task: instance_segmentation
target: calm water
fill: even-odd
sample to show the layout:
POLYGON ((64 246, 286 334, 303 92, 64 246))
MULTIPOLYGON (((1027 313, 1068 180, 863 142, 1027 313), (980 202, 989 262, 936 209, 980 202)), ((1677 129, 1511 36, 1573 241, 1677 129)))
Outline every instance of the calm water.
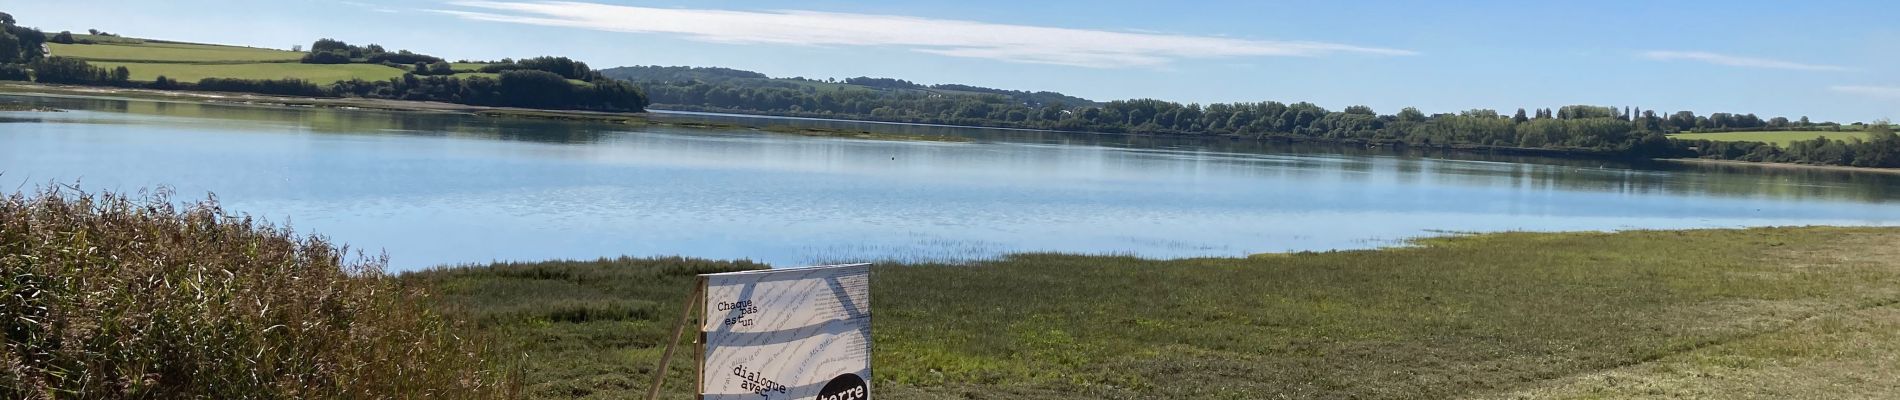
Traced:
MULTIPOLYGON (((0 113, 0 183, 14 187, 79 180, 86 189, 131 191, 165 184, 187 199, 214 192, 227 208, 294 225, 361 248, 386 250, 397 269, 498 260, 670 255, 755 259, 780 265, 859 260, 959 260, 1028 251, 1131 254, 1149 257, 1236 256, 1262 252, 1380 247, 1444 232, 1586 230, 1824 224, 1885 225, 1900 222, 1897 175, 1726 167, 1694 167, 1537 159, 1468 159, 1362 150, 935 127, 909 127, 919 133, 963 135, 979 139, 973 143, 884 142, 773 135, 744 130, 718 131, 378 112, 205 105, 118 100, 0 96, 0 100, 36 102, 73 111, 62 113, 0 113)), ((664 118, 737 118, 672 114, 664 118)), ((838 126, 840 122, 798 121, 802 124, 838 126)))

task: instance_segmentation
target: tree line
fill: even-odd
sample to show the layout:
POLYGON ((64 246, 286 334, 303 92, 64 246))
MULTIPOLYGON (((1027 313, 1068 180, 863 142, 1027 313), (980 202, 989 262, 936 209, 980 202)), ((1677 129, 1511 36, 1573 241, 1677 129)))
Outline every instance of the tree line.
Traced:
POLYGON ((1362 105, 1334 111, 1311 103, 1258 102, 1254 103, 1187 104, 1151 99, 1120 100, 1097 104, 1069 104, 1058 100, 1039 103, 1007 95, 981 92, 952 94, 919 90, 945 87, 885 78, 853 78, 842 81, 855 87, 824 87, 800 78, 770 79, 747 71, 669 67, 634 67, 605 70, 608 75, 651 79, 636 81, 654 103, 682 109, 917 123, 1115 133, 1246 137, 1264 139, 1320 141, 1407 146, 1483 148, 1620 157, 1665 158, 1693 157, 1737 160, 1890 167, 1900 167, 1900 161, 1884 156, 1900 148, 1900 143, 1878 134, 1871 140, 1813 140, 1781 148, 1770 144, 1670 139, 1667 134, 1692 132, 1787 130, 1843 130, 1837 123, 1730 113, 1661 112, 1631 107, 1575 105, 1552 109, 1518 110, 1510 114, 1484 109, 1428 115, 1412 107, 1384 115, 1362 105))
POLYGON ((0 66, 10 66, 17 68, 24 69, 23 65, 37 60, 44 56, 43 46, 48 40, 47 34, 35 28, 19 26, 13 16, 0 11, 0 66))
POLYGON ((849 85, 877 92, 868 94, 913 94, 929 97, 976 95, 996 95, 1031 106, 1062 104, 1073 106, 1096 105, 1095 101, 1055 92, 1043 91, 1035 92, 989 88, 970 85, 952 84, 923 85, 901 79, 858 77, 842 79, 772 78, 757 72, 725 68, 705 67, 630 66, 607 69, 600 71, 609 77, 637 82, 674 83, 701 83, 731 88, 772 88, 792 90, 810 94, 815 93, 822 87, 849 85))

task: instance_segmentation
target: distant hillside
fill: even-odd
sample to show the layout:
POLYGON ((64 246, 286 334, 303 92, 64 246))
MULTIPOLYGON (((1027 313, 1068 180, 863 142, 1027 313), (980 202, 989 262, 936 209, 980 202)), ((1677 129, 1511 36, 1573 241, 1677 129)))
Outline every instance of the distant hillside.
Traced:
POLYGON ((958 84, 923 85, 900 79, 860 77, 840 81, 807 79, 802 77, 786 78, 772 78, 759 72, 716 67, 655 66, 630 66, 601 70, 602 74, 610 78, 621 79, 639 83, 706 83, 738 88, 779 88, 805 91, 858 89, 886 92, 897 95, 948 96, 973 96, 992 95, 1007 98, 1020 105, 1039 107, 1058 105, 1065 107, 1090 106, 1100 105, 1096 101, 1055 92, 1043 91, 1036 92, 1000 89, 958 84))

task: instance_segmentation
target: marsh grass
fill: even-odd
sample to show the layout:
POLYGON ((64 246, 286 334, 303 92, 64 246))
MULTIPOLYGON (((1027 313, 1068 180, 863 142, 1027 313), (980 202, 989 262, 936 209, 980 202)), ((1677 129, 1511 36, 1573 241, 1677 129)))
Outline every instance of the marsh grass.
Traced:
MULTIPOLYGON (((432 303, 478 322, 485 336, 503 339, 501 351, 526 355, 520 369, 525 397, 556 399, 587 398, 612 399, 639 398, 644 394, 665 343, 699 274, 761 269, 768 266, 747 261, 712 261, 683 258, 621 258, 586 261, 557 261, 452 267, 405 273, 401 279, 410 284, 428 286, 437 294, 432 303)), ((667 392, 681 397, 694 391, 691 351, 673 362, 667 392)))
MULTIPOLYGON (((1594 373, 1684 358, 1778 332, 1900 299, 1900 257, 1872 250, 1900 238, 1893 229, 1766 228, 1729 230, 1485 234, 1420 240, 1417 246, 1377 250, 1286 254, 1245 259, 1148 260, 1134 257, 1025 254, 958 264, 883 264, 873 279, 875 390, 884 399, 1279 398, 1433 399, 1507 394, 1594 373)), ((643 392, 682 300, 693 285, 689 272, 762 267, 756 264, 667 259, 612 259, 593 262, 530 263, 443 269, 404 277, 442 290, 439 299, 482 316, 483 327, 524 355, 526 395, 532 398, 627 398, 643 392), (645 311, 573 312, 574 308, 645 311)), ((1750 365, 1775 365, 1781 354, 1817 354, 1798 348, 1761 350, 1750 365)), ((669 382, 668 398, 691 398, 690 378, 669 382)), ((1897 357, 1892 345, 1883 353, 1859 356, 1862 363, 1897 357)), ((690 363, 675 363, 673 377, 692 377, 690 363)), ((1858 387, 1895 387, 1900 377, 1858 387)), ((1804 347, 1850 346, 1806 343, 1804 347)))
POLYGON ((427 294, 384 274, 382 260, 355 256, 319 237, 297 235, 286 229, 223 212, 214 201, 180 205, 163 192, 135 198, 111 193, 92 194, 57 186, 30 195, 14 193, 0 201, 0 329, 6 336, 0 352, 0 398, 504 398, 513 396, 504 364, 491 361, 483 338, 427 306, 427 294))

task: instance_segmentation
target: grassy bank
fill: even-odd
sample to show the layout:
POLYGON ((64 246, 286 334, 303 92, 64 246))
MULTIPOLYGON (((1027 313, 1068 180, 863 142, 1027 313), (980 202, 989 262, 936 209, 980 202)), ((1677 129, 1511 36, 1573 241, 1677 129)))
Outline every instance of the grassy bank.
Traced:
POLYGON ((51 43, 47 45, 52 55, 80 58, 92 61, 122 61, 200 63, 236 63, 297 62, 305 53, 280 50, 233 46, 157 41, 139 39, 85 35, 80 38, 93 44, 69 44, 51 43))
POLYGON ((1868 133, 1857 131, 1762 131, 1758 132, 1729 132, 1707 133, 1684 133, 1668 135, 1672 138, 1685 140, 1738 141, 1747 141, 1769 143, 1786 148, 1796 141, 1810 141, 1816 138, 1826 138, 1832 140, 1851 140, 1856 139, 1865 140, 1869 138, 1868 133))
MULTIPOLYGON (((1681 392, 1708 397, 1775 397, 1795 391, 1817 397, 1878 397, 1900 385, 1900 378, 1875 366, 1900 354, 1890 340, 1900 285, 1900 250, 1891 250, 1900 229, 1803 228, 1552 234, 1515 233, 1428 240, 1414 248, 1168 261, 1113 257, 1030 254, 970 266, 888 265, 879 267, 874 283, 876 390, 885 399, 1012 398, 1434 398, 1467 397, 1587 398, 1681 392)), ((691 273, 757 267, 746 263, 621 259, 592 262, 513 264, 412 273, 403 278, 436 289, 444 303, 473 313, 483 329, 526 354, 523 378, 530 398, 626 398, 643 390, 691 273)), ((671 398, 686 398, 690 381, 674 380, 671 398)), ((683 362, 672 376, 693 376, 683 362)))

